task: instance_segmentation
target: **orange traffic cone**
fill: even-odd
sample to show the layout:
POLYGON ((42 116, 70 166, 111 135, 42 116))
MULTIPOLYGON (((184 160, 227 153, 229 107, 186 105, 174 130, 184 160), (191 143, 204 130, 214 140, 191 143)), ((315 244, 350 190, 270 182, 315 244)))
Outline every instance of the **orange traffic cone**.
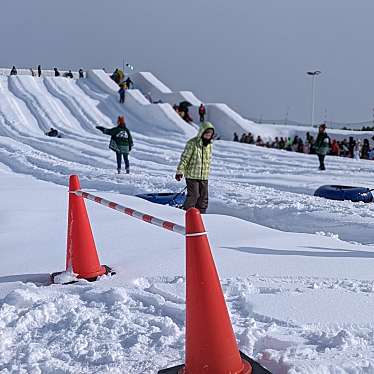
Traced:
POLYGON ((193 374, 248 374, 271 373, 239 351, 227 309, 217 272, 211 252, 210 247, 200 213, 196 208, 190 208, 186 214, 186 342, 185 365, 162 370, 158 373, 193 374))
MULTIPOLYGON (((85 204, 83 197, 77 196, 73 193, 69 193, 68 225, 67 236, 67 246, 66 271, 70 271, 77 275, 77 277, 92 281, 96 280, 98 276, 111 272, 110 268, 104 265, 100 265, 92 232, 85 204)), ((69 180, 69 192, 75 191, 80 190, 80 184, 78 176, 72 175, 69 180)), ((62 273, 54 273, 51 280, 54 280, 55 276, 62 273)))

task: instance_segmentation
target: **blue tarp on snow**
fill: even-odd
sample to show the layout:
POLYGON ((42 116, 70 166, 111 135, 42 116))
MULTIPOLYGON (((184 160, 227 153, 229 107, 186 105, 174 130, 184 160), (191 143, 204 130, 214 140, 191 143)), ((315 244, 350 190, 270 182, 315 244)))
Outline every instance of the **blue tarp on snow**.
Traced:
POLYGON ((320 187, 315 191, 314 196, 322 197, 333 200, 341 200, 339 201, 349 200, 353 202, 363 202, 368 203, 373 201, 373 196, 371 191, 369 188, 363 187, 344 186, 336 185, 325 185, 320 187))
POLYGON ((136 195, 136 196, 149 201, 155 203, 163 205, 169 205, 175 207, 182 207, 184 203, 186 198, 186 194, 184 193, 150 193, 146 194, 142 194, 136 195))

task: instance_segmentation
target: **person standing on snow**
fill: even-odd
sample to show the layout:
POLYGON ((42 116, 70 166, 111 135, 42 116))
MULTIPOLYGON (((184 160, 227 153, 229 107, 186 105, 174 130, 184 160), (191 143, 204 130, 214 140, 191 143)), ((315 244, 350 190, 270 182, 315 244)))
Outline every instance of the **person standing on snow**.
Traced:
POLYGON ((134 84, 130 77, 127 77, 127 79, 125 81, 127 88, 128 89, 130 89, 134 87, 134 84))
POLYGON ((122 104, 124 104, 125 100, 125 95, 126 91, 125 89, 125 85, 123 82, 121 85, 120 83, 120 88, 118 92, 119 94, 120 100, 118 101, 122 104))
POLYGON ((125 163, 126 174, 129 174, 130 170, 129 158, 128 157, 131 150, 133 146, 133 142, 131 134, 129 130, 126 126, 124 116, 119 116, 117 120, 117 126, 113 128, 109 129, 105 128, 101 126, 96 126, 96 128, 105 134, 111 136, 109 147, 112 150, 116 153, 117 167, 117 171, 119 175, 121 172, 121 168, 122 156, 125 163))
POLYGON ((360 160, 361 148, 361 142, 358 140, 359 141, 355 141, 354 145, 353 154, 353 158, 357 160, 360 160))
POLYGON ((317 138, 315 144, 314 143, 315 151, 318 156, 320 165, 318 169, 322 171, 327 169, 325 167, 324 160, 326 155, 329 151, 330 147, 330 139, 326 132, 326 123, 325 125, 324 123, 319 126, 319 130, 317 138))
POLYGON ((205 106, 201 103, 201 105, 199 107, 198 113, 199 111, 200 122, 204 122, 205 118, 206 110, 205 106))
POLYGON ((15 66, 13 66, 10 72, 10 75, 17 75, 17 70, 15 66))
POLYGON ((59 77, 60 75, 60 73, 57 68, 54 68, 54 75, 55 77, 59 77))
POLYGON ((37 67, 38 73, 38 77, 41 77, 42 73, 41 65, 38 65, 38 69, 37 67))
POLYGON ((69 70, 64 76, 68 78, 72 78, 71 79, 73 78, 73 74, 71 70, 69 70))
POLYGON ((193 207, 198 208, 203 215, 206 211, 208 206, 208 179, 210 170, 212 154, 212 142, 214 134, 214 128, 212 124, 208 122, 203 122, 197 136, 188 141, 182 154, 175 177, 176 181, 180 181, 184 176, 186 180, 187 190, 187 197, 183 207, 185 211, 193 207))

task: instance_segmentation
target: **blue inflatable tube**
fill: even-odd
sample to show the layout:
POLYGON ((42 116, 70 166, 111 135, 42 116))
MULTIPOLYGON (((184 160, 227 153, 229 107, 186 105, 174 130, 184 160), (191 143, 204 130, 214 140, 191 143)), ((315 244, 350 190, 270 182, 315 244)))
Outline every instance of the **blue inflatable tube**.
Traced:
POLYGON ((186 198, 186 194, 184 193, 149 193, 147 194, 142 194, 136 195, 136 196, 149 201, 155 203, 163 205, 167 205, 180 208, 181 207, 182 207, 184 203, 186 198))
POLYGON ((360 202, 369 203, 373 201, 373 195, 370 189, 365 187, 339 186, 341 185, 325 185, 320 187, 315 191, 314 196, 322 197, 327 199, 344 201, 345 200, 349 200, 353 202, 360 202))

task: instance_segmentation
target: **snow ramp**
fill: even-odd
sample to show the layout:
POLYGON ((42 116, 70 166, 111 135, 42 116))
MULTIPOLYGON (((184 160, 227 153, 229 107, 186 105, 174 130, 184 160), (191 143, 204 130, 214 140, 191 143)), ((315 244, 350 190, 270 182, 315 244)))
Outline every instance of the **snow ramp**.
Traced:
MULTIPOLYGON (((180 135, 186 138, 195 136, 196 130, 179 117, 170 104, 152 104, 148 102, 139 90, 130 90, 126 92, 126 102, 124 105, 124 112, 129 114, 137 119, 136 131, 148 135, 155 135, 164 136, 167 134, 180 135)), ((89 70, 87 73, 88 80, 95 84, 99 89, 114 98, 117 98, 118 86, 103 70, 89 70)))
MULTIPOLYGON (((182 101, 189 101, 192 105, 189 113, 195 123, 199 123, 198 107, 203 101, 198 98, 190 91, 184 91, 174 92, 163 83, 150 72, 138 72, 130 76, 133 81, 136 87, 144 93, 149 93, 154 101, 161 100, 172 105, 178 104, 182 101)), ((213 103, 205 103, 207 113, 205 119, 213 123, 219 138, 226 140, 232 140, 234 131, 241 135, 244 132, 257 132, 257 128, 253 122, 243 118, 225 104, 213 103)))

